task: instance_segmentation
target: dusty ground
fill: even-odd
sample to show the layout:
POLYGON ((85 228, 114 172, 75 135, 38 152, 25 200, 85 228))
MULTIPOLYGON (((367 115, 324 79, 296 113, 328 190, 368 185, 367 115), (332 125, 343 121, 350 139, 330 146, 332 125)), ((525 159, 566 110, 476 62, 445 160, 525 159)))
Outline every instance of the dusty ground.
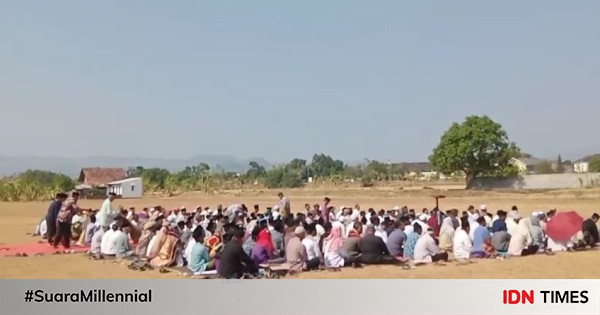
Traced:
MULTIPOLYGON (((503 261, 493 260, 479 261, 473 264, 461 266, 450 263, 445 266, 425 266, 406 271, 396 267, 370 267, 362 269, 347 269, 340 272, 318 272, 303 274, 300 278, 582 278, 600 278, 600 251, 559 254, 555 256, 539 256, 509 259, 503 261)), ((443 209, 453 208, 464 209, 469 205, 486 204, 490 210, 507 209, 516 204, 523 215, 538 210, 545 210, 555 207, 560 210, 577 210, 584 218, 599 210, 600 190, 588 190, 537 192, 468 192, 437 186, 448 197, 439 203, 443 209)), ((161 274, 155 271, 132 271, 119 263, 91 261, 81 255, 51 255, 39 257, 0 257, 0 278, 119 278, 181 278, 177 273, 161 274)), ((411 208, 419 209, 425 207, 430 208, 435 204, 431 196, 441 191, 420 188, 400 190, 397 186, 373 189, 341 188, 325 190, 291 190, 287 192, 294 208, 302 207, 303 203, 319 203, 326 194, 336 206, 360 204, 362 208, 372 207, 376 209, 407 205, 411 208)), ((128 207, 133 206, 140 208, 159 204, 168 207, 185 206, 193 208, 199 205, 206 206, 244 201, 247 205, 260 204, 263 209, 277 203, 276 191, 259 190, 253 191, 230 191, 211 196, 193 193, 171 198, 145 198, 141 200, 120 200, 115 203, 128 207)), ((27 203, 0 203, 0 244, 30 242, 35 239, 28 235, 46 212, 47 202, 27 203)), ((79 204, 83 207, 100 208, 101 200, 84 200, 79 204)))

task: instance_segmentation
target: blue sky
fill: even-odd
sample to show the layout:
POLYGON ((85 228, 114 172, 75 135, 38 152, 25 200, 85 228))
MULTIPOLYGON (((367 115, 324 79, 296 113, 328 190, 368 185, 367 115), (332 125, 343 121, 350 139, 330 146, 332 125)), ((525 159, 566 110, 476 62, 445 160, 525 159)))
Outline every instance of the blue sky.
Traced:
POLYGON ((399 161, 425 160, 450 124, 472 114, 486 114, 504 125, 512 140, 534 155, 552 158, 560 153, 571 159, 600 149, 595 133, 600 113, 600 41, 600 1, 248 1, 18 1, 0 2, 0 118, 4 135, 0 139, 1 155, 78 156, 101 155, 177 158, 201 154, 230 154, 242 157, 262 157, 276 162, 321 151, 346 160, 377 159, 399 161))

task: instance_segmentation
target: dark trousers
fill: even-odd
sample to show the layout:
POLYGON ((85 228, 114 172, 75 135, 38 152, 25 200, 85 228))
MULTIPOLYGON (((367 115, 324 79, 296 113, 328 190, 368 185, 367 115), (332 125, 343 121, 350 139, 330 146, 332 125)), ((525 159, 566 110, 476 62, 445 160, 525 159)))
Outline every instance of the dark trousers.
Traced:
POLYGON ((432 262, 443 261, 448 261, 448 253, 444 252, 443 253, 439 253, 432 256, 432 262))
POLYGON ((361 262, 360 256, 351 256, 349 257, 343 257, 344 259, 344 266, 346 266, 346 267, 360 264, 361 262))
POLYGON ((54 221, 46 220, 47 231, 46 236, 47 239, 49 244, 53 245, 54 241, 54 236, 55 238, 57 228, 56 227, 56 221, 54 221))
POLYGON ((313 270, 318 269, 320 265, 320 261, 319 258, 314 258, 306 261, 306 266, 307 270, 313 270))
POLYGON ((69 222, 58 222, 58 227, 57 232, 55 236, 53 245, 56 247, 60 242, 63 246, 63 247, 67 249, 70 248, 71 232, 71 223, 69 222))
POLYGON ((362 257, 361 260, 362 263, 370 265, 383 265, 400 264, 400 260, 399 262, 395 257, 388 255, 379 255, 381 256, 376 256, 362 257))
POLYGON ((537 253, 539 249, 539 246, 537 245, 531 245, 526 248, 522 250, 521 255, 521 256, 525 256, 532 255, 537 253))

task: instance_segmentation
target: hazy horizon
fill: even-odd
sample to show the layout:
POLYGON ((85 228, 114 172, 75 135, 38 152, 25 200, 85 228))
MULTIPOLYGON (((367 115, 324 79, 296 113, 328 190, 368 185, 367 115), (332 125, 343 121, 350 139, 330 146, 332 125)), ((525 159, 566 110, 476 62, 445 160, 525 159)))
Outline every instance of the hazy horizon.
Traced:
POLYGON ((225 155, 240 158, 259 158, 278 163, 297 157, 309 159, 315 152, 352 162, 366 158, 383 161, 408 162, 425 161, 445 130, 468 115, 487 115, 504 126, 511 140, 528 153, 541 158, 576 159, 600 151, 600 146, 589 136, 599 116, 600 38, 599 1, 570 2, 549 0, 487 2, 458 0, 450 2, 432 1, 404 2, 387 0, 371 2, 347 0, 288 2, 237 1, 219 2, 184 1, 173 3, 110 0, 99 2, 62 1, 44 2, 23 0, 0 3, 0 34, 4 49, 0 49, 0 115, 6 136, 0 138, 0 156, 63 158, 108 157, 167 159, 185 159, 200 155, 225 155))

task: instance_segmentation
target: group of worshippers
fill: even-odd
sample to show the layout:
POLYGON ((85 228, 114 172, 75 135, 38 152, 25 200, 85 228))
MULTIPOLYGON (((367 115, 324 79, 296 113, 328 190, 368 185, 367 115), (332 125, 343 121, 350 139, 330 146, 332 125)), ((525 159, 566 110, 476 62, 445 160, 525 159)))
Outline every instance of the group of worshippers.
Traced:
POLYGON ((115 225, 121 225, 121 229, 128 233, 128 238, 135 238, 138 234, 136 229, 138 218, 134 208, 127 210, 121 208, 117 210, 112 208, 112 201, 117 197, 112 192, 103 203, 101 209, 92 210, 80 208, 78 204, 80 194, 77 190, 69 194, 59 192, 51 202, 46 214, 37 226, 34 235, 39 235, 55 248, 60 244, 66 250, 70 249, 72 241, 76 241, 78 245, 90 244, 93 236, 98 229, 103 226, 109 227, 112 222, 116 219, 115 225))
POLYGON ((541 253, 551 255, 557 252, 582 250, 593 247, 598 246, 598 230, 597 223, 600 216, 595 213, 589 218, 583 221, 581 231, 577 233, 568 241, 560 241, 552 239, 546 232, 547 223, 554 217, 557 212, 554 208, 546 212, 537 210, 527 217, 522 217, 517 207, 513 206, 510 212, 498 210, 494 216, 488 212, 486 206, 482 205, 478 210, 472 205, 457 220, 458 209, 448 211, 433 235, 438 236, 440 248, 444 250, 452 250, 455 259, 491 258, 495 257, 502 258, 509 256, 526 256, 541 253))
POLYGON ((66 194, 59 194, 50 206, 46 218, 46 234, 51 246, 57 246, 60 242, 67 249, 75 221, 80 222, 80 239, 89 244, 91 254, 98 258, 117 257, 144 261, 155 267, 182 267, 194 275, 213 274, 223 278, 238 278, 248 275, 257 275, 266 267, 278 266, 291 274, 323 268, 359 267, 363 265, 380 264, 397 265, 407 269, 409 262, 425 264, 448 261, 451 252, 456 260, 464 259, 521 256, 565 250, 576 250, 594 246, 598 241, 597 214, 584 221, 581 233, 568 242, 557 242, 548 237, 545 232, 547 222, 552 219, 557 210, 535 212, 529 217, 522 218, 516 206, 508 213, 499 209, 495 215, 489 214, 485 205, 478 208, 471 206, 459 216, 459 210, 423 209, 420 213, 406 207, 376 211, 371 208, 364 212, 359 206, 334 208, 326 196, 321 204, 305 204, 304 209, 293 214, 288 199, 280 192, 278 204, 262 213, 258 204, 250 210, 243 204, 235 204, 225 208, 221 204, 213 209, 200 207, 189 213, 185 206, 169 210, 159 206, 145 208, 137 214, 135 209, 113 208, 114 194, 110 194, 100 209, 83 214, 77 205, 78 195, 74 193, 68 201, 66 194), (76 215, 84 218, 75 220, 76 215))

